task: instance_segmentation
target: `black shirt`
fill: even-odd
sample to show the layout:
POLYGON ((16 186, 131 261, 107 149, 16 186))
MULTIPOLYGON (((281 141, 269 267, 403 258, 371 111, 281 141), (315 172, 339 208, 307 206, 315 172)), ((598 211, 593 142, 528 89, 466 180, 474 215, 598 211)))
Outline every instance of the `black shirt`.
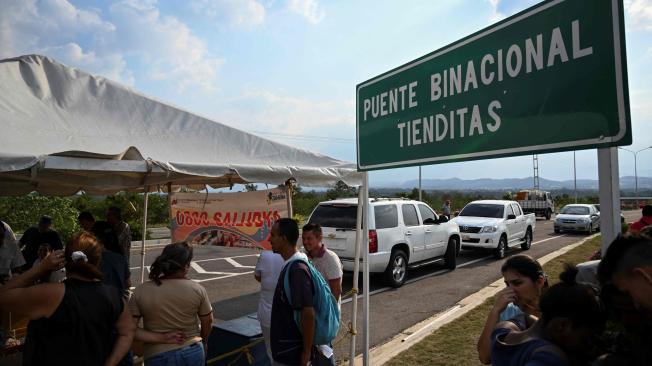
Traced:
POLYGON ((312 307, 314 292, 312 278, 309 270, 305 263, 299 261, 286 265, 280 274, 275 291, 272 304, 271 327, 270 333, 272 354, 275 361, 288 365, 299 365, 301 360, 301 355, 303 348, 303 341, 301 331, 297 325, 295 319, 295 311, 299 311, 304 307, 312 307), (285 272, 289 270, 289 284, 291 296, 291 301, 289 302, 284 289, 285 272))
POLYGON ((38 249, 40 245, 45 243, 49 244, 52 250, 57 250, 64 249, 59 234, 54 230, 49 230, 41 233, 37 227, 31 227, 25 231, 20 240, 21 245, 26 246, 23 250, 23 255, 25 259, 27 268, 30 268, 37 257, 38 249))
POLYGON ((106 284, 117 288, 120 294, 125 294, 127 290, 126 286, 127 280, 130 276, 130 270, 127 264, 126 258, 122 255, 105 249, 102 253, 102 257, 100 265, 100 269, 104 276, 103 281, 106 284))
POLYGON ((103 365, 113 349, 115 325, 123 309, 122 299, 116 290, 100 282, 94 281, 85 281, 71 278, 64 280, 65 290, 64 297, 56 310, 50 317, 33 320, 28 325, 26 341, 23 354, 23 365, 103 365))

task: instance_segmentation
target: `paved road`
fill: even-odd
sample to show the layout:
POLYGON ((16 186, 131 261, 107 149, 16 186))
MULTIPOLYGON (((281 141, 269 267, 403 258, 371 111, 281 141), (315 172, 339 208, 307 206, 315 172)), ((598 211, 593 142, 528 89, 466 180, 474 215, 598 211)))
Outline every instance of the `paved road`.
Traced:
MULTIPOLYGON (((390 289, 384 286, 382 282, 373 277, 370 285, 371 295, 370 301, 371 345, 381 344, 401 331, 433 315, 449 308, 463 298, 475 292, 499 278, 501 261, 494 260, 488 253, 463 250, 458 261, 458 268, 454 271, 445 270, 440 262, 409 271, 408 284, 396 289, 390 289)), ((259 285, 252 276, 258 254, 256 250, 237 248, 211 247, 196 247, 190 276, 206 287, 214 309, 214 316, 217 321, 231 319, 255 312, 257 308, 259 285)), ((576 234, 553 234, 552 221, 537 220, 533 246, 527 253, 537 258, 582 239, 586 235, 576 234)), ((140 256, 133 252, 131 262, 133 282, 137 283, 140 277, 140 256)), ((160 252, 161 246, 148 248, 145 264, 149 265, 160 252)), ((351 319, 351 306, 346 300, 342 308, 342 318, 346 323, 351 319)), ((352 288, 352 273, 344 273, 344 292, 352 288)), ((347 354, 348 342, 342 342, 336 349, 336 353, 343 356, 347 354)), ((623 212, 628 222, 635 220, 640 215, 639 211, 623 212)), ((519 254, 521 249, 511 249, 507 255, 519 254)), ((360 303, 358 317, 362 320, 362 307, 360 303)), ((361 351, 361 344, 359 340, 357 353, 361 351)), ((357 330, 361 334, 361 321, 357 330)), ((363 287, 360 279, 359 288, 363 287)))

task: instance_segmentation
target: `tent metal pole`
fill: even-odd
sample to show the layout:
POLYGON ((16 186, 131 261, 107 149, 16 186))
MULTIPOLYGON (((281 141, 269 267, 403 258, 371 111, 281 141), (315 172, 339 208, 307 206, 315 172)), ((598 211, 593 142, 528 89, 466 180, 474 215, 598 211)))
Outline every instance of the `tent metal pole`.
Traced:
POLYGON ((286 191, 286 199, 288 211, 288 216, 289 218, 293 218, 292 196, 292 186, 290 182, 290 180, 288 180, 285 185, 286 191))
POLYGON ((369 366, 370 362, 369 355, 370 344, 369 343, 370 339, 369 335, 370 331, 369 326, 369 279, 369 234, 368 236, 369 228, 369 182, 368 173, 365 171, 363 178, 363 261, 364 266, 363 273, 363 289, 364 293, 363 300, 364 317, 363 324, 363 330, 364 334, 363 343, 364 350, 363 357, 363 366, 369 366))
POLYGON ((145 260, 146 252, 145 247, 147 228, 148 204, 149 186, 145 186, 144 201, 144 211, 142 227, 142 232, 141 255, 141 279, 140 283, 142 284, 145 279, 145 260))
POLYGON ((354 366, 355 362, 356 346, 357 318, 359 283, 360 257, 361 245, 363 239, 362 220, 367 215, 363 215, 363 188, 361 185, 358 189, 358 200, 356 224, 356 238, 352 288, 357 290, 353 293, 352 302, 352 307, 351 328, 354 333, 351 335, 350 346, 349 365, 354 366))

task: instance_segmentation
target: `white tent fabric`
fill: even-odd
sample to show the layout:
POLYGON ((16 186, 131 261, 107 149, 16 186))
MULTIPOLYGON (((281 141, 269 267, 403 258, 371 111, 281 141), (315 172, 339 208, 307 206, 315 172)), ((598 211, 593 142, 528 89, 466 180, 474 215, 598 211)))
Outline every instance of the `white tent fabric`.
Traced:
POLYGON ((281 184, 293 177, 301 186, 328 186, 340 180, 357 187, 362 181, 362 174, 358 173, 354 164, 268 140, 219 123, 145 96, 113 81, 72 68, 40 55, 28 55, 0 61, 0 195, 19 195, 34 191, 52 195, 69 195, 82 190, 90 194, 106 194, 123 190, 142 191, 143 187, 169 184, 191 186, 209 185, 218 187, 247 182, 281 184))

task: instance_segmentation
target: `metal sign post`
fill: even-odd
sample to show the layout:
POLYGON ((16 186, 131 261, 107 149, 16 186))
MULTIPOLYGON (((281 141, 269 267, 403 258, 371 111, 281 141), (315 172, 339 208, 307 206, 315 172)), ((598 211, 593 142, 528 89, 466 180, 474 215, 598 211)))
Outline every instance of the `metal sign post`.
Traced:
POLYGON ((363 179, 363 202, 363 210, 362 214, 363 218, 363 253, 363 292, 364 290, 363 303, 364 316, 363 323, 363 350, 363 366, 369 366, 370 362, 370 357, 369 353, 370 345, 370 339, 369 334, 370 330, 369 319, 369 297, 370 290, 369 281, 370 277, 369 270, 369 218, 370 214, 369 201, 369 182, 368 173, 365 173, 363 179))
POLYGON ((618 148, 606 148, 597 150, 598 162, 599 184, 600 212, 600 226, 602 237, 602 244, 601 249, 604 256, 609 245, 621 231, 620 210, 619 174, 618 163, 618 148))

